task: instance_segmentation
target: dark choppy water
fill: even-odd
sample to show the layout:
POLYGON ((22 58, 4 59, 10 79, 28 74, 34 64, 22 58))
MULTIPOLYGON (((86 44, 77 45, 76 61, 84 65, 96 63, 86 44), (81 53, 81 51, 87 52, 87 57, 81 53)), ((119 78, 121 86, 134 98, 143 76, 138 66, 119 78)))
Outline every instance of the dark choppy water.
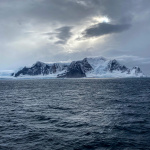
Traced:
POLYGON ((65 79, 67 80, 60 79, 50 80, 1 80, 0 83, 0 150, 139 150, 146 150, 150 149, 150 79, 65 79))

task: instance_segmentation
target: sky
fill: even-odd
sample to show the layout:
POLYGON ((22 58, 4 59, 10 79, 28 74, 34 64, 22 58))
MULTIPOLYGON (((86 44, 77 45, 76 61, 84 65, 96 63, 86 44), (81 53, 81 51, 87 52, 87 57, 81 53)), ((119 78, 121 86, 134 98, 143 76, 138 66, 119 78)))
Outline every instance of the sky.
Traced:
POLYGON ((139 66, 145 74, 150 74, 150 0, 0 0, 0 70, 16 69, 23 66, 31 65, 37 61, 51 62, 79 60, 86 57, 95 56, 101 56, 112 59, 117 59, 120 63, 125 65, 130 68, 134 66, 139 66))

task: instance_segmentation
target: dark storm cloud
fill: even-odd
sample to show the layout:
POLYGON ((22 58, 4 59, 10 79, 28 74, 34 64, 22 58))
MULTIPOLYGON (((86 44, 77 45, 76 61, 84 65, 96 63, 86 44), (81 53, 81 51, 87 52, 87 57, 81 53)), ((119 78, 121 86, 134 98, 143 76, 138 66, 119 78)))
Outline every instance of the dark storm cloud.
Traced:
POLYGON ((83 37, 87 38, 90 37, 96 37, 108 34, 117 33, 122 32, 128 29, 129 29, 130 25, 128 24, 117 25, 106 23, 100 23, 95 25, 94 25, 86 29, 83 33, 83 37))
POLYGON ((33 22, 31 23, 37 22, 35 23, 53 22, 55 21, 63 23, 73 23, 77 22, 82 21, 86 18, 93 17, 91 16, 98 15, 107 16, 111 18, 116 21, 120 20, 127 21, 127 22, 131 21, 134 16, 139 10, 140 12, 144 10, 144 8, 148 8, 150 4, 150 0, 144 0, 144 3, 140 0, 12 0, 1 0, 0 3, 0 8, 1 12, 0 14, 0 18, 5 18, 5 20, 9 20, 18 21, 19 25, 25 22, 33 22))
POLYGON ((71 26, 65 26, 55 29, 55 31, 53 32, 44 33, 43 35, 51 36, 49 38, 50 40, 55 38, 60 39, 54 43, 57 44, 66 44, 66 43, 70 38, 72 35, 71 29, 74 27, 71 26))
POLYGON ((61 40, 58 41, 54 43, 56 44, 65 44, 70 37, 72 36, 72 32, 71 31, 72 27, 68 26, 64 26, 66 27, 63 27, 56 29, 56 32, 58 32, 56 35, 57 38, 61 40))
POLYGON ((88 7, 87 2, 83 2, 86 4, 84 5, 77 0, 12 0, 14 1, 8 0, 1 0, 0 3, 0 9, 2 13, 0 13, 0 17, 7 19, 5 20, 16 19, 13 21, 18 21, 19 24, 21 24, 25 22, 36 23, 41 23, 39 24, 50 22, 55 24, 56 22, 67 23, 65 22, 71 23, 76 21, 77 20, 83 20, 85 17, 92 16, 92 15, 95 11, 93 8, 94 6, 91 7, 91 5, 89 6, 88 7))
POLYGON ((76 23, 82 21, 95 15, 105 15, 116 20, 118 20, 122 18, 129 17, 132 15, 137 4, 136 4, 135 0, 124 0, 126 1, 120 0, 68 0, 12 0, 1 0, 0 3, 0 8, 1 12, 0 14, 0 18, 5 18, 5 21, 10 20, 17 22, 18 24, 29 23, 39 23, 41 24, 50 22, 54 24, 57 22, 64 23, 76 23))

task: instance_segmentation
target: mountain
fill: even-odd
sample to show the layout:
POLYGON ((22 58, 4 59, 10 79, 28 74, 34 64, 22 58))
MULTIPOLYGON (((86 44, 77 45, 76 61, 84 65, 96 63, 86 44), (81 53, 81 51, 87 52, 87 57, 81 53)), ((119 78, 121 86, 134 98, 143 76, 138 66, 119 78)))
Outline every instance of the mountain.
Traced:
POLYGON ((91 77, 136 77, 143 77, 145 76, 142 72, 140 68, 137 66, 136 66, 131 69, 127 68, 125 65, 121 65, 118 61, 114 59, 112 60, 107 59, 103 57, 93 57, 89 58, 84 58, 83 60, 77 61, 73 61, 70 63, 52 63, 50 64, 37 61, 33 66, 29 67, 25 67, 17 72, 12 74, 12 76, 16 77, 27 76, 44 76, 48 77, 67 78, 72 78, 91 77))
POLYGON ((71 62, 71 63, 68 67, 67 71, 62 74, 58 74, 58 76, 56 77, 63 78, 61 77, 71 78, 75 78, 86 77, 86 73, 92 70, 93 69, 92 67, 88 62, 86 58, 81 61, 75 61, 71 62))
POLYGON ((87 58, 87 60, 91 66, 92 66, 93 70, 89 72, 87 72, 86 76, 89 77, 143 77, 145 76, 142 72, 139 67, 136 67, 138 66, 132 68, 132 69, 127 68, 126 66, 121 64, 116 60, 115 59, 111 60, 107 59, 103 57, 97 57, 93 58, 87 58))
POLYGON ((66 71, 68 67, 68 66, 67 62, 66 64, 64 63, 59 63, 47 64, 39 61, 37 62, 30 67, 25 67, 17 72, 12 74, 12 77, 13 75, 15 77, 28 75, 31 76, 43 75, 42 76, 50 75, 50 74, 54 76, 55 77, 57 77, 58 72, 61 73, 63 73, 63 71, 66 71))

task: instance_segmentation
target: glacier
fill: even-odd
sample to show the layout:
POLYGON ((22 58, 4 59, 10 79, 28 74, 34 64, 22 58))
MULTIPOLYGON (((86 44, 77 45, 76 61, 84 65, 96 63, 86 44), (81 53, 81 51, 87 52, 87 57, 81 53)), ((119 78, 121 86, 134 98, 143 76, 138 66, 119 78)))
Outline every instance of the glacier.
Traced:
POLYGON ((11 76, 14 71, 15 70, 0 70, 0 79, 7 78, 14 78, 11 76))

